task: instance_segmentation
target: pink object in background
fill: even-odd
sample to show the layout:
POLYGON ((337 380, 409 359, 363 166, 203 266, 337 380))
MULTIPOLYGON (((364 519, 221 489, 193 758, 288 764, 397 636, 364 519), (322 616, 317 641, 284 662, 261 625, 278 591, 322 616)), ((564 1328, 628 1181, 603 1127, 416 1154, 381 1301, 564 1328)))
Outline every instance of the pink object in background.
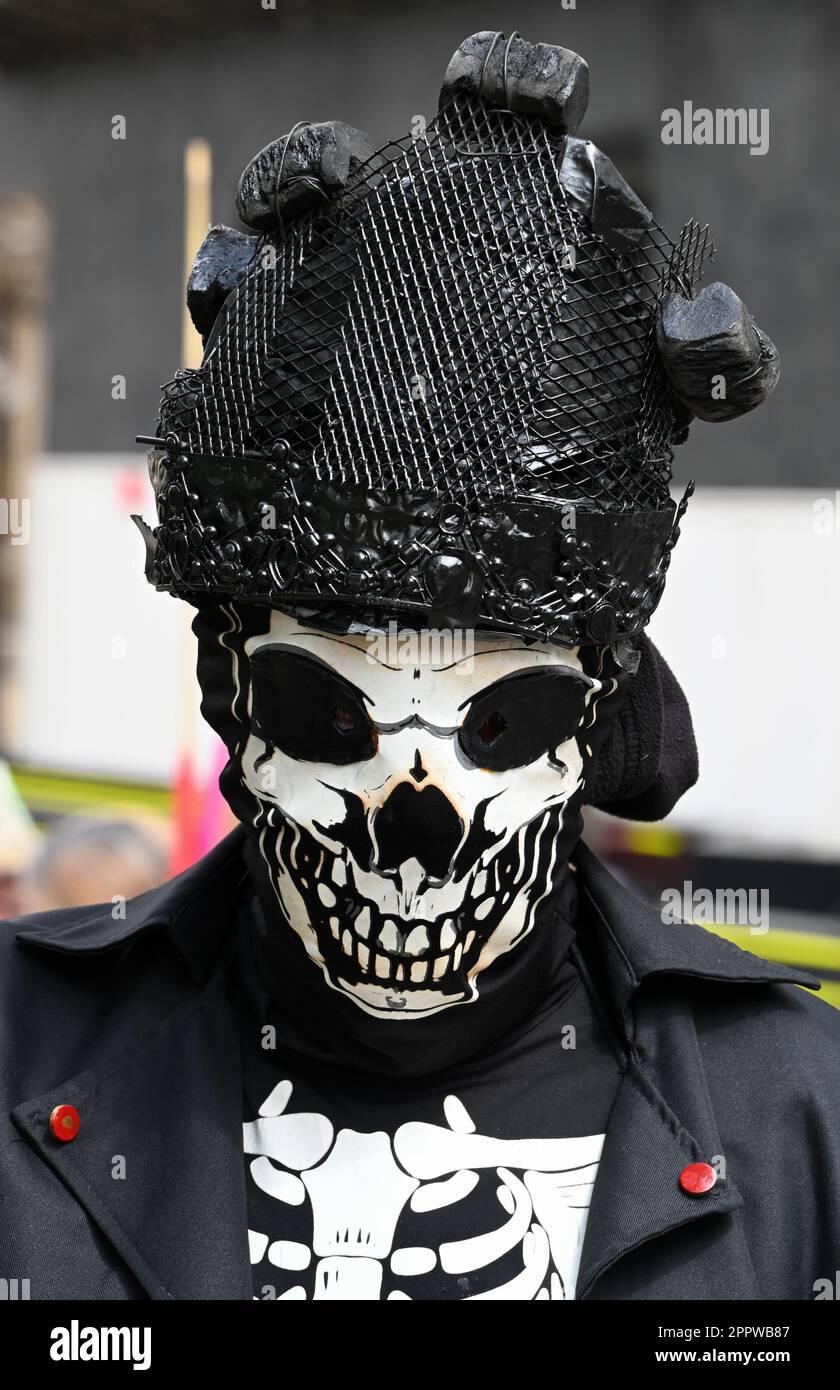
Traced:
POLYGON ((218 741, 204 782, 198 777, 192 755, 187 751, 180 755, 173 784, 172 839, 169 873, 174 876, 189 867, 210 850, 232 827, 234 820, 218 787, 218 778, 227 761, 228 755, 223 743, 218 741))
POLYGON ((202 798, 191 754, 188 750, 179 754, 173 785, 172 824, 172 837, 169 870, 169 876, 173 877, 187 869, 201 857, 200 838, 200 829, 202 817, 202 798))
POLYGON ((207 780, 203 799, 201 823, 199 829, 200 855, 209 852, 229 830, 234 822, 230 811, 219 788, 219 777, 228 760, 228 754, 225 745, 219 740, 214 747, 213 758, 207 776, 207 780))

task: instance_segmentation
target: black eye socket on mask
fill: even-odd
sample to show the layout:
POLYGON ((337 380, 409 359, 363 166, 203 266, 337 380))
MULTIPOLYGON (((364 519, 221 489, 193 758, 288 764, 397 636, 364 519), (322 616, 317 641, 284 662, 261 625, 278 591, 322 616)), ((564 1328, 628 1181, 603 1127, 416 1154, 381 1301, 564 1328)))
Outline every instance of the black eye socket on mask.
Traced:
POLYGON ((584 714, 591 682, 584 676, 567 668, 550 667, 516 673, 489 686, 473 698, 457 736, 461 750, 475 766, 492 771, 506 771, 525 766, 575 735, 584 714))
POLYGON ((252 729, 269 745, 298 760, 319 761, 340 765, 366 760, 377 750, 378 732, 370 719, 359 691, 332 669, 306 655, 266 646, 258 649, 251 658, 252 688, 252 729))

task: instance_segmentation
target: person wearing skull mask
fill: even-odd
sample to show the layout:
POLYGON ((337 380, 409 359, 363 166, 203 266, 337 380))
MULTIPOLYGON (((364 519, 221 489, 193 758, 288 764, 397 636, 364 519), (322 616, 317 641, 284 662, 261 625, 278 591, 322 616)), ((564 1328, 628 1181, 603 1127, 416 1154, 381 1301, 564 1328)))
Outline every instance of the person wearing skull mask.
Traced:
POLYGON ((671 243, 602 152, 575 135, 589 95, 586 64, 565 49, 482 32, 462 43, 446 72, 438 115, 419 133, 378 150, 341 123, 301 124, 258 154, 241 177, 236 207, 247 232, 212 227, 195 261, 187 299, 206 346, 203 364, 166 385, 149 458, 160 524, 144 532, 149 580, 194 604, 203 712, 229 749, 221 787, 242 826, 185 876, 131 903, 124 923, 99 909, 42 915, 19 925, 13 989, 48 1006, 72 1067, 37 1048, 10 1101, 27 1169, 8 1231, 37 1296, 348 1299, 809 1298, 840 1250, 840 1218, 829 1178, 839 1169, 837 1015, 792 985, 816 986, 810 976, 762 961, 692 926, 670 927, 618 884, 580 840, 584 803, 639 820, 663 817, 698 773, 690 717, 682 692, 644 630, 659 599, 686 503, 670 500, 670 460, 691 419, 730 419, 761 403, 778 377, 777 352, 726 285, 696 289, 710 245, 695 223, 671 243), (41 1257, 37 1230, 72 1211, 81 1237, 71 1259, 41 1257), (767 1175, 760 1157, 783 1112, 791 1186, 767 1175), (110 1191, 103 1173, 116 1152, 139 1177, 110 1191))

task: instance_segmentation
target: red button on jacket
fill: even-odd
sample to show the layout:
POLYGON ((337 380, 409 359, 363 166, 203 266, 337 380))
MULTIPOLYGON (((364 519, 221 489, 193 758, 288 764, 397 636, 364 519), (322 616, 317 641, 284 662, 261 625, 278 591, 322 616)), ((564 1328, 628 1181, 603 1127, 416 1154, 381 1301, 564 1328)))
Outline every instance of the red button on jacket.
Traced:
POLYGON ((49 1125, 52 1135, 63 1142, 67 1142, 75 1138, 80 1128, 80 1117, 76 1108, 68 1104, 63 1104, 55 1107, 50 1114, 49 1125))
POLYGON ((679 1183, 682 1189, 690 1195, 701 1195, 709 1191, 715 1184, 717 1180, 717 1173, 711 1165, 703 1162, 698 1162, 686 1166, 679 1175, 679 1183))

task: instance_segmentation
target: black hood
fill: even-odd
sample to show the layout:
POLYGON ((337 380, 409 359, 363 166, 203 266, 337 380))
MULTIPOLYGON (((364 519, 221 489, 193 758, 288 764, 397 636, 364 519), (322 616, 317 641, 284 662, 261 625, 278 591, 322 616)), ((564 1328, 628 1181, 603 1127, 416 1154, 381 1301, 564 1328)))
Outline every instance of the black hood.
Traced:
POLYGON ((623 699, 611 729, 592 770, 585 801, 608 814, 639 821, 657 821, 668 815, 681 796, 698 780, 698 756, 690 710, 685 695, 664 658, 647 636, 642 637, 639 646, 641 657, 636 675, 626 683, 623 699))

